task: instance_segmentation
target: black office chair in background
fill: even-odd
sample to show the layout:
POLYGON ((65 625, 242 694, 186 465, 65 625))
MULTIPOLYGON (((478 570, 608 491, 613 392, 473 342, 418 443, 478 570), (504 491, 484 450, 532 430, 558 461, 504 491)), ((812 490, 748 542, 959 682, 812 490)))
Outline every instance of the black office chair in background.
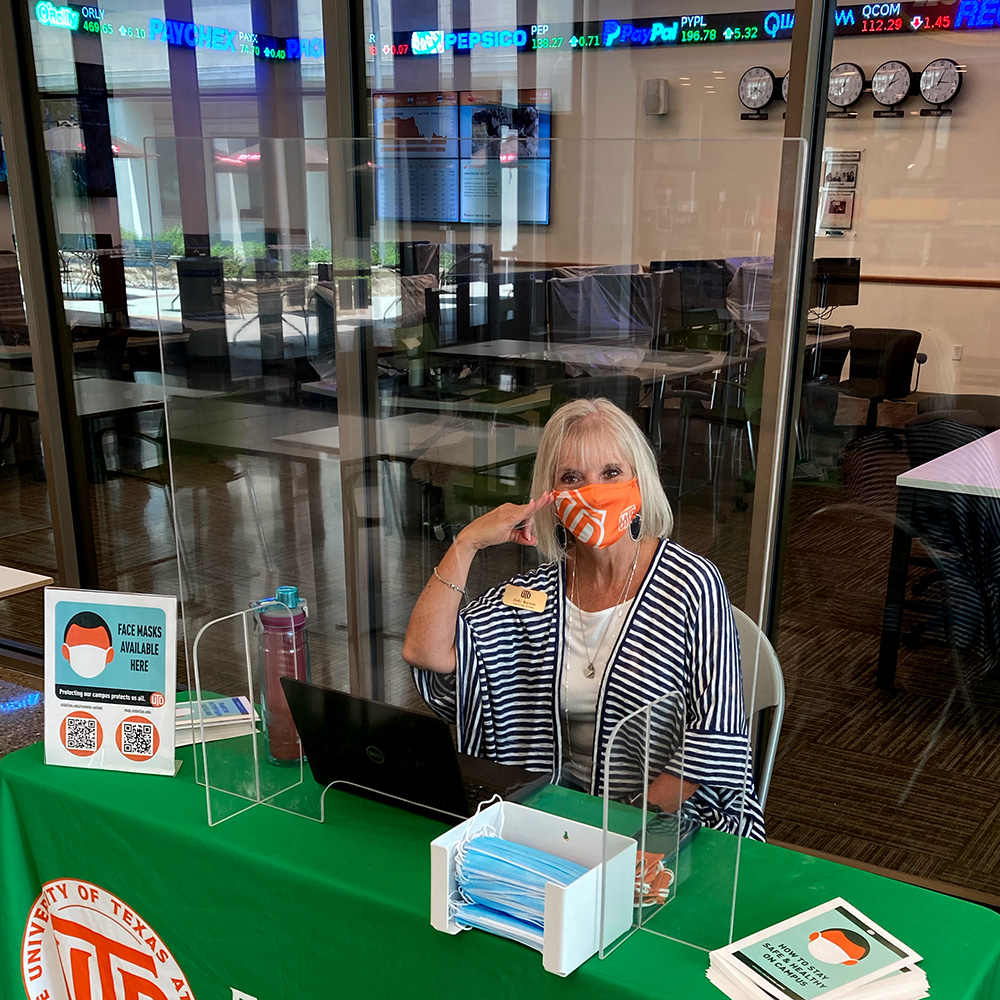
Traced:
POLYGON ((985 433, 1000 429, 1000 396, 981 394, 939 394, 927 396, 917 402, 917 416, 945 411, 956 411, 974 416, 974 420, 962 419, 966 422, 982 428, 985 433))
POLYGON ((865 426, 869 431, 878 425, 878 405, 885 400, 901 401, 916 391, 917 384, 912 384, 914 363, 918 366, 917 380, 919 384, 919 366, 926 362, 927 354, 917 353, 922 334, 913 330, 876 328, 856 328, 850 331, 849 377, 835 384, 838 391, 856 397, 869 399, 869 405, 865 426))

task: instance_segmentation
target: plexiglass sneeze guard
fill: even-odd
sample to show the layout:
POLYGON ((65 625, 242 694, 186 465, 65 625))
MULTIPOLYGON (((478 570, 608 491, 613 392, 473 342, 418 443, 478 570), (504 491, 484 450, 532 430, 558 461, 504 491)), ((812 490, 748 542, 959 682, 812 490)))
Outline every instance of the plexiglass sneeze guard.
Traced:
MULTIPOLYGON (((778 138, 578 141, 545 135, 514 138, 462 134, 464 118, 443 108, 431 142, 381 130, 378 140, 148 139, 143 164, 129 160, 138 189, 144 167, 150 209, 139 237, 150 246, 129 301, 130 323, 159 329, 162 367, 134 378, 162 384, 165 416, 157 439, 144 438, 138 471, 169 465, 190 690, 260 698, 246 665, 250 603, 289 584, 307 599, 312 682, 419 712, 429 712, 400 653, 414 602, 462 526, 500 503, 525 501, 540 437, 553 408, 576 396, 606 396, 634 417, 650 441, 675 520, 669 543, 717 564, 734 605, 743 604, 753 507, 771 502, 758 490, 755 460, 766 349, 790 333, 773 325, 774 290, 790 287, 774 270, 774 245, 800 207, 803 144, 778 138), (194 638, 208 622, 223 618, 201 636, 197 682, 192 658, 194 638)), ((712 948, 728 941, 740 839, 705 828, 677 853, 682 866, 665 902, 636 913, 636 926, 712 948)), ((261 755, 262 732, 255 741, 218 740, 196 755, 200 781, 228 745, 241 748, 242 776, 209 775, 214 819, 257 801, 311 800, 295 809, 319 817, 321 790, 306 764, 278 767, 261 755)), ((465 586, 470 599, 538 565, 536 550, 503 544, 478 553, 465 586)), ((486 753, 487 744, 444 693, 435 707, 458 724, 461 748, 486 753)), ((667 621, 649 643, 679 643, 667 621)), ((625 667, 614 661, 608 668, 609 693, 625 667)), ((460 666, 462 692, 469 691, 468 665, 460 666)))

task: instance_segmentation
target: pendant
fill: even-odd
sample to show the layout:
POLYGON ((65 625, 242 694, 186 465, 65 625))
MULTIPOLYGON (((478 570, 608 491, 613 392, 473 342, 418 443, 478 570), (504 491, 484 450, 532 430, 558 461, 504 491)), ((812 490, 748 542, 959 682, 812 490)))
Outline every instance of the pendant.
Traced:
POLYGON ((589 679, 594 677, 595 673, 595 668, 593 663, 591 661, 585 668, 583 672, 585 677, 589 679))

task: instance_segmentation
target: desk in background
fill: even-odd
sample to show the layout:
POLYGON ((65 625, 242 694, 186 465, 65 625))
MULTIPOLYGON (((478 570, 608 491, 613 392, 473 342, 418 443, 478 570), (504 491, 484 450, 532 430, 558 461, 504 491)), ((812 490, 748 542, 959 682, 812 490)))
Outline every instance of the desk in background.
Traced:
POLYGON ((929 490, 962 495, 993 498, 1000 502, 1000 431, 995 431, 898 476, 896 480, 899 491, 891 552, 876 682, 882 690, 893 690, 902 622, 902 611, 906 589, 912 540, 909 525, 915 491, 929 490))
MULTIPOLYGON (((99 454, 100 443, 97 439, 96 421, 103 417, 109 417, 155 409, 163 407, 164 395, 193 397, 215 395, 211 391, 169 386, 146 385, 102 378, 85 378, 74 381, 77 415, 85 425, 84 442, 89 477, 92 482, 99 483, 104 481, 103 463, 99 454)), ((34 381, 29 384, 15 385, 0 389, 0 415, 6 414, 33 419, 38 417, 38 404, 34 381)))
MULTIPOLYGON (((505 425, 502 420, 486 421, 454 416, 440 416, 433 414, 404 414, 379 420, 376 425, 378 458, 408 462, 423 461, 435 466, 476 471, 487 470, 534 457, 540 429, 527 425, 505 425)), ((279 436, 274 439, 275 446, 300 454, 311 451, 316 455, 325 454, 335 458, 340 456, 340 427, 329 427, 316 430, 279 436)))
MULTIPOLYGON (((453 937, 434 931, 429 924, 430 842, 446 825, 335 790, 327 794, 327 823, 321 824, 261 806, 210 829, 205 822, 205 789, 194 781, 191 747, 179 750, 182 770, 175 779, 44 766, 40 743, 0 760, 0 842, 3 846, 4 890, 0 897, 0 996, 22 997, 21 946, 29 912, 43 882, 58 879, 84 879, 125 900, 162 940, 180 965, 197 1000, 228 1000, 234 988, 261 1000, 336 996, 394 1000, 404 997, 463 998, 483 988, 496 998, 572 997, 576 1000, 631 1000, 653 996, 716 1000, 722 995, 705 978, 708 957, 704 951, 645 933, 637 933, 603 961, 593 957, 566 981, 543 971, 538 952, 474 930, 453 937)), ((997 1000, 1000 996, 1000 916, 987 909, 878 876, 748 840, 742 844, 736 935, 740 936, 840 895, 922 953, 934 1000, 997 1000)), ((705 829, 691 845, 710 852, 730 836, 705 829)), ((698 891, 692 891, 689 906, 698 907, 698 891)))

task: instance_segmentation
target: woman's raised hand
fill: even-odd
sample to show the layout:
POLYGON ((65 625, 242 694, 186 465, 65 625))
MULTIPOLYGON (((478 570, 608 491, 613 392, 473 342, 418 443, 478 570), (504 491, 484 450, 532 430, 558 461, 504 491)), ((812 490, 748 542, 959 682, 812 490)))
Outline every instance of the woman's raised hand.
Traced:
POLYGON ((466 526, 457 536, 456 541, 477 550, 509 542, 534 547, 537 543, 533 530, 533 518, 536 513, 553 502, 555 494, 551 491, 524 505, 506 503, 483 515, 466 526))

